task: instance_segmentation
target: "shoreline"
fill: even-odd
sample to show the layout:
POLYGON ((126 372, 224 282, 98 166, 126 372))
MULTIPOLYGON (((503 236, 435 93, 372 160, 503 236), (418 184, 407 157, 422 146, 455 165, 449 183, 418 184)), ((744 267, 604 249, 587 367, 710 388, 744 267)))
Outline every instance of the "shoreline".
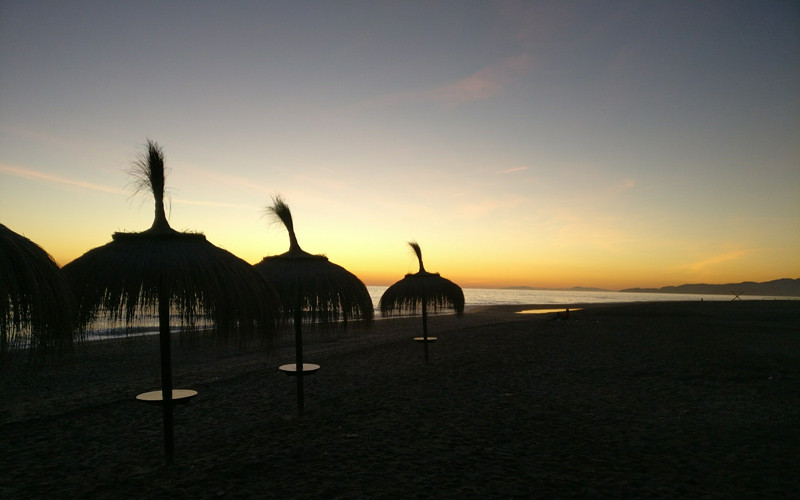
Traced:
MULTIPOLYGON (((507 310, 517 308, 528 308, 532 311, 545 308, 549 312, 561 311, 566 308, 570 309, 608 305, 613 306, 640 304, 698 302, 703 302, 702 298, 698 300, 690 300, 686 299, 645 301, 641 300, 631 301, 597 302, 570 302, 538 303, 488 304, 466 305, 464 314, 480 313, 493 310, 507 310)), ((75 342, 92 342, 122 340, 133 337, 142 336, 152 336, 158 334, 158 325, 146 327, 134 327, 134 333, 125 333, 125 326, 115 326, 94 330, 86 334, 84 338, 75 342)), ((760 296, 754 298, 747 297, 735 300, 746 302, 766 302, 770 301, 787 302, 800 302, 800 297, 788 296, 760 296)), ((373 317, 373 322, 380 322, 390 320, 406 319, 414 316, 394 316, 383 317, 376 311, 377 316, 373 317)), ((451 316, 455 313, 445 311, 438 313, 429 313, 430 317, 439 316, 451 316)), ((212 326, 201 326, 196 330, 201 333, 214 330, 212 326)), ((726 297, 726 300, 719 299, 709 300, 709 302, 720 302, 735 301, 726 297)), ((180 327, 173 325, 171 330, 175 334, 180 334, 180 327)), ((357 325, 356 328, 363 328, 357 325)), ((682 295, 676 293, 672 295, 682 295)))
POLYGON ((306 381, 306 415, 297 418, 293 380, 278 372, 277 366, 293 359, 292 339, 283 337, 272 351, 174 343, 173 362, 175 388, 193 388, 200 393, 189 405, 176 408, 176 466, 163 467, 160 411, 134 400, 136 394, 159 386, 157 339, 140 337, 88 343, 57 364, 2 372, 0 421, 6 474, 0 480, 0 496, 190 497, 333 498, 569 496, 787 496, 800 488, 800 478, 791 471, 800 443, 795 427, 800 418, 800 307, 795 300, 585 304, 566 321, 554 321, 550 314, 516 314, 520 309, 553 308, 553 304, 478 306, 462 316, 440 315, 429 317, 429 334, 440 338, 430 346, 430 364, 424 364, 421 347, 410 339, 421 331, 420 317, 390 318, 340 339, 309 335, 304 358, 323 367, 306 381))

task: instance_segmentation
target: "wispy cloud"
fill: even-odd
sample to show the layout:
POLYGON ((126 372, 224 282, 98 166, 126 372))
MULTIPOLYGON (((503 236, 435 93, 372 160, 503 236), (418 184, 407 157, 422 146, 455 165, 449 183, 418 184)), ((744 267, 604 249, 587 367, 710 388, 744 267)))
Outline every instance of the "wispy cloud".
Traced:
MULTIPOLYGON (((130 195, 130 193, 122 189, 73 179, 61 176, 55 175, 15 166, 0 164, 0 172, 18 177, 42 181, 49 183, 74 187, 87 190, 116 194, 130 195)), ((180 198, 174 198, 170 201, 179 204, 228 208, 244 209, 251 210, 258 210, 258 207, 246 204, 209 201, 195 200, 180 198)))
POLYGON ((632 242, 630 235, 624 226, 624 219, 612 213, 591 210, 587 207, 574 208, 560 207, 550 211, 549 217, 543 218, 546 222, 546 229, 552 233, 549 243, 552 247, 561 251, 569 249, 588 249, 594 253, 601 251, 607 254, 618 254, 628 248, 632 242))
POLYGON ((479 217, 483 217, 496 212, 506 212, 514 209, 524 202, 524 199, 516 196, 510 196, 502 198, 488 197, 461 204, 457 208, 459 217, 467 219, 473 219, 479 217))
POLYGON ((211 201, 193 200, 179 198, 172 199, 173 202, 179 204, 214 207, 219 208, 227 208, 242 209, 250 211, 257 211, 263 209, 257 206, 249 204, 232 203, 211 201))
POLYGON ((679 271, 687 271, 694 274, 702 273, 718 265, 729 262, 739 260, 753 253, 747 250, 735 250, 711 256, 704 259, 679 266, 679 271))
POLYGON ((250 177, 234 174, 228 171, 217 171, 207 168, 198 167, 192 164, 186 163, 177 163, 175 168, 186 174, 192 175, 195 181, 200 180, 209 185, 217 188, 222 185, 229 186, 236 186, 264 194, 265 197, 273 192, 267 188, 264 183, 254 180, 250 177))
POLYGON ((496 170, 495 175, 500 175, 513 173, 523 171, 528 169, 529 168, 524 166, 522 167, 518 167, 497 171, 496 170))
POLYGON ((40 180, 46 182, 70 186, 95 191, 117 194, 125 193, 124 191, 118 188, 97 184, 82 181, 29 169, 8 165, 4 165, 0 164, 0 171, 14 176, 30 179, 40 180))
POLYGON ((98 140, 96 137, 88 137, 79 135, 73 136, 66 134, 57 135, 46 132, 42 130, 25 128, 11 125, 4 123, 0 123, 0 132, 13 137, 18 140, 29 141, 39 146, 52 150, 58 150, 84 154, 97 155, 99 151, 110 152, 114 152, 118 150, 119 146, 114 143, 110 143, 98 140))
POLYGON ((530 58, 527 54, 501 61, 498 65, 485 68, 464 79, 418 94, 421 100, 435 102, 447 105, 452 105, 460 103, 485 99, 500 92, 515 80, 517 76, 524 72, 530 66, 530 58))
POLYGON ((525 54, 505 59, 495 65, 484 68, 466 77, 428 90, 404 92, 382 96, 362 104, 366 107, 373 107, 388 106, 411 102, 429 102, 446 106, 452 106, 463 103, 487 99, 500 93, 517 80, 531 65, 531 57, 525 54))

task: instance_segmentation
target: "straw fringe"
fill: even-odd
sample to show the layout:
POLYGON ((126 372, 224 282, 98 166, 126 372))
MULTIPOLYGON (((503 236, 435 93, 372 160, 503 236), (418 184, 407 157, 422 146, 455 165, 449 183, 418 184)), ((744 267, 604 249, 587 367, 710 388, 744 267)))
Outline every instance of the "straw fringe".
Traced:
POLYGON ((279 299, 269 284, 244 261, 207 241, 203 234, 171 231, 167 233, 115 233, 112 242, 92 250, 64 267, 64 272, 78 298, 79 326, 84 331, 102 315, 115 325, 123 324, 128 330, 144 315, 157 313, 159 287, 163 283, 169 290, 171 308, 185 330, 194 330, 199 319, 207 319, 213 322, 218 333, 224 336, 233 336, 241 341, 273 331, 280 306, 279 299))
POLYGON ((437 274, 425 273, 427 274, 409 274, 403 279, 390 286, 381 297, 379 307, 383 316, 387 316, 403 314, 415 315, 420 312, 423 300, 433 313, 451 309, 459 316, 463 314, 465 301, 462 289, 455 283, 437 274))
POLYGON ((70 347, 73 341, 74 300, 69 287, 56 263, 48 253, 35 243, 0 224, 0 362, 12 350, 27 347, 31 356, 43 355, 52 351, 59 352, 70 347))
POLYGON ((291 299, 299 293, 304 322, 333 324, 341 322, 345 326, 352 320, 363 320, 367 325, 373 318, 373 304, 365 285, 351 272, 321 256, 312 256, 301 259, 279 256, 265 258, 254 267, 273 284, 282 300, 283 314, 284 318, 293 318, 297 303, 291 299))

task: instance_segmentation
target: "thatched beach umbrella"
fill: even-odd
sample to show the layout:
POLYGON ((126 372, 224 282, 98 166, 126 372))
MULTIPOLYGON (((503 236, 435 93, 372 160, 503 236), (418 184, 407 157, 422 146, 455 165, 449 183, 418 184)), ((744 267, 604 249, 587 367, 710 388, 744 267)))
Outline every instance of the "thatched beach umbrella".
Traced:
POLYGON ((279 307, 279 300, 270 285, 243 260, 207 241, 204 234, 174 231, 168 224, 164 208, 165 173, 163 152, 156 143, 148 140, 145 153, 134 163, 133 173, 138 177, 139 188, 151 190, 155 199, 155 218, 151 228, 139 233, 115 233, 111 242, 88 252, 64 267, 64 272, 74 289, 78 303, 80 324, 85 327, 103 313, 113 322, 123 321, 129 328, 142 313, 158 312, 161 362, 161 402, 164 414, 164 440, 167 462, 171 463, 173 455, 173 390, 171 366, 170 314, 177 315, 182 326, 187 329, 194 329, 198 319, 207 318, 215 325, 216 334, 241 339, 271 334, 279 307))
POLYGON ((456 284, 449 280, 441 277, 439 273, 430 273, 425 270, 422 259, 420 245, 415 242, 408 242, 419 260, 419 272, 412 274, 408 274, 401 280, 392 285, 385 291, 380 300, 379 307, 383 316, 388 316, 405 313, 413 315, 421 309, 423 326, 423 336, 421 340, 425 347, 425 361, 428 362, 428 344, 427 315, 429 306, 435 313, 441 310, 453 309, 458 316, 463 315, 465 301, 462 289, 456 284))
POLYGON ((58 266, 49 254, 34 242, 0 224, 0 363, 5 358, 11 348, 27 346, 30 353, 44 354, 52 350, 60 350, 71 345, 73 338, 73 324, 74 302, 71 291, 58 266))
POLYGON ((342 267, 331 262, 324 255, 313 255, 302 250, 299 245, 295 233, 290 209, 281 197, 276 197, 267 211, 286 227, 290 240, 290 249, 281 255, 266 257, 254 267, 275 286, 282 301, 285 317, 293 319, 295 334, 296 364, 283 367, 288 373, 296 375, 297 383, 298 413, 302 415, 304 408, 303 385, 303 373, 316 370, 317 365, 303 366, 302 321, 345 327, 350 320, 362 320, 368 324, 373 319, 373 304, 365 285, 353 274, 342 267))

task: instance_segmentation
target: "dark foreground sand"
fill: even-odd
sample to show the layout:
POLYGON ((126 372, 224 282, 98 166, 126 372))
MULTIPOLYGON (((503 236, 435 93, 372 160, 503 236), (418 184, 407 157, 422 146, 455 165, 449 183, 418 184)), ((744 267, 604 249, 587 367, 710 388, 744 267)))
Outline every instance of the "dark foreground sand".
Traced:
POLYGON ((30 369, 18 366, 4 372, 0 392, 0 498, 134 497, 373 498, 647 497, 794 498, 800 488, 800 302, 785 301, 588 305, 565 321, 550 321, 550 316, 514 314, 525 307, 495 307, 469 311, 463 318, 434 317, 429 328, 441 339, 431 346, 431 364, 424 365, 422 347, 409 339, 420 332, 420 318, 379 321, 356 338, 307 344, 307 360, 323 367, 306 381, 306 415, 297 418, 294 380, 277 371, 277 365, 292 361, 292 349, 286 344, 269 353, 176 348, 174 363, 176 387, 195 388, 200 394, 190 405, 176 407, 176 465, 164 467, 160 409, 135 401, 135 394, 158 387, 157 347, 152 338, 92 343, 58 366, 30 369))

